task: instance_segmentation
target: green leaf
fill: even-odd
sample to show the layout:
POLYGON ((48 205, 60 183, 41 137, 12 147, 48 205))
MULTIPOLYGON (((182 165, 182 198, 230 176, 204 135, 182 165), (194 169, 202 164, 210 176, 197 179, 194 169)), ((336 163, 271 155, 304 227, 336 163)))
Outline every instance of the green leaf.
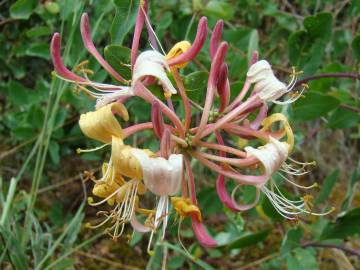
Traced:
POLYGON ((323 12, 313 16, 309 16, 304 19, 304 27, 309 35, 310 35, 310 37, 314 39, 319 38, 328 40, 330 38, 332 29, 332 15, 331 13, 323 12))
POLYGON ((31 56, 43 58, 49 60, 50 58, 49 48, 50 48, 48 43, 34 43, 30 45, 30 46, 26 51, 25 53, 26 55, 31 56))
POLYGON ((249 63, 252 58, 252 55, 254 51, 259 51, 259 37, 258 32, 255 28, 253 31, 252 29, 250 36, 248 45, 247 58, 249 63))
POLYGON ((30 16, 35 8, 38 1, 36 0, 19 0, 10 6, 10 16, 15 19, 29 19, 30 16))
POLYGON ((1 237, 5 243, 6 248, 7 247, 11 262, 14 267, 14 269, 20 270, 24 270, 29 269, 28 260, 26 253, 21 244, 21 240, 18 237, 18 235, 14 234, 9 230, 2 226, 0 226, 0 233, 2 237, 1 237))
POLYGON ((18 82, 13 80, 8 83, 8 88, 9 98, 13 105, 17 106, 26 105, 29 101, 29 92, 31 91, 18 82))
POLYGON ((327 125, 328 128, 339 129, 351 128, 355 126, 359 123, 360 119, 360 118, 359 114, 350 110, 340 107, 333 112, 329 118, 327 125))
POLYGON ((12 132, 16 138, 16 139, 20 140, 24 140, 29 139, 35 136, 35 131, 33 127, 28 125, 21 125, 23 126, 19 126, 12 129, 12 132))
POLYGON ((351 210, 342 216, 337 219, 334 224, 329 224, 329 225, 324 231, 321 237, 323 239, 346 238, 346 237, 355 236, 360 236, 360 207, 351 210))
POLYGON ((293 116, 295 120, 300 121, 306 121, 315 119, 325 115, 330 111, 334 109, 339 106, 339 100, 331 96, 318 93, 314 92, 307 92, 305 97, 298 100, 295 104, 293 110, 293 116))
POLYGON ((43 36, 48 36, 54 31, 48 26, 36 26, 38 27, 34 27, 26 31, 26 36, 30 38, 38 37, 43 36))
POLYGON ((187 76, 183 78, 184 85, 186 89, 188 95, 190 99, 194 100, 196 102, 202 101, 204 97, 207 84, 208 76, 208 72, 202 71, 197 71, 187 75, 187 76))
POLYGON ((354 192, 356 192, 356 184, 360 181, 359 170, 358 168, 355 168, 352 173, 350 180, 347 186, 347 191, 343 202, 341 208, 344 211, 348 210, 350 207, 353 197, 354 192))
POLYGON ((309 41, 307 33, 304 31, 296 31, 298 32, 293 32, 289 37, 288 42, 288 46, 289 58, 292 65, 297 66, 301 59, 305 57, 308 50, 311 45, 309 41))
POLYGON ((358 60, 356 61, 360 61, 360 34, 358 35, 353 39, 352 44, 351 44, 354 57, 358 60))
POLYGON ((110 29, 111 41, 113 43, 121 45, 123 42, 126 36, 134 25, 135 23, 137 11, 137 7, 134 3, 139 1, 125 0, 113 0, 114 5, 116 10, 115 16, 110 29))
POLYGON ((315 204, 319 204, 325 202, 326 198, 327 199, 335 185, 339 175, 339 170, 336 170, 334 171, 326 177, 319 193, 315 201, 315 204))
POLYGON ((231 20, 233 18, 234 14, 234 9, 232 5, 223 1, 214 0, 210 0, 207 4, 203 10, 203 13, 208 16, 217 19, 231 20))
POLYGON ((51 159, 55 164, 58 164, 60 160, 60 148, 59 144, 55 141, 50 141, 49 147, 49 151, 51 159))
POLYGON ((286 259, 287 267, 288 270, 305 270, 303 269, 310 270, 316 270, 318 269, 316 257, 316 253, 314 249, 306 249, 298 248, 288 255, 286 259))
POLYGON ((131 71, 129 67, 125 66, 129 64, 130 62, 130 57, 131 51, 129 48, 121 46, 122 45, 109 45, 105 47, 104 52, 105 58, 114 69, 122 76, 126 79, 131 79, 131 71))
POLYGON ((229 249, 233 249, 242 248, 257 244, 258 243, 263 241, 268 236, 271 231, 271 229, 266 229, 268 230, 264 230, 257 233, 252 233, 246 234, 238 238, 226 245, 226 248, 229 249))
POLYGON ((296 248, 300 247, 301 243, 300 241, 302 240, 304 232, 303 231, 301 228, 295 228, 289 230, 286 235, 282 242, 281 248, 280 250, 282 255, 284 255, 293 250, 296 248))

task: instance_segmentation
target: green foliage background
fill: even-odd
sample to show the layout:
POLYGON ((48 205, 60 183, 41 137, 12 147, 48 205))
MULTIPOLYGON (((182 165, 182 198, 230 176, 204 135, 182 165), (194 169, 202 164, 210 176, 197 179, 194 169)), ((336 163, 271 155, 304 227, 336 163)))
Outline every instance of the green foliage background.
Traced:
MULTIPOLYGON (((96 45, 114 67, 126 75, 127 70, 118 61, 126 62, 138 3, 124 0, 85 0, 77 1, 19 0, 15 1, 0 1, 0 120, 0 174, 0 269, 160 269, 165 255, 167 259, 166 269, 360 269, 360 203, 359 186, 360 91, 359 74, 360 50, 360 1, 220 1, 214 0, 174 1, 151 1, 150 19, 166 51, 176 42, 184 39, 193 40, 200 15, 207 15, 212 28, 218 18, 225 21, 224 39, 230 43, 228 58, 232 96, 236 96, 244 80, 252 50, 259 50, 261 59, 266 59, 272 64, 277 76, 286 81, 292 66, 303 71, 302 77, 328 73, 350 73, 354 78, 328 78, 311 81, 304 97, 289 106, 274 106, 271 111, 287 114, 297 137, 294 157, 298 160, 315 160, 317 165, 310 174, 296 179, 304 185, 317 181, 321 187, 312 193, 317 211, 335 206, 337 210, 324 218, 305 217, 294 223, 282 219, 274 210, 268 200, 264 198, 255 210, 235 214, 223 208, 214 189, 215 176, 206 170, 196 167, 200 203, 210 232, 222 245, 218 248, 207 251, 198 245, 187 222, 182 225, 182 240, 192 256, 180 247, 177 238, 177 226, 174 220, 164 243, 159 241, 152 258, 146 253, 147 237, 134 234, 129 242, 126 235, 116 244, 101 232, 87 229, 83 224, 96 218, 96 210, 86 205, 86 192, 90 190, 86 183, 82 183, 79 174, 85 170, 97 172, 106 155, 105 151, 77 156, 75 150, 79 147, 86 148, 96 146, 82 135, 77 124, 79 114, 92 109, 94 102, 84 95, 75 91, 72 86, 53 77, 48 44, 52 33, 58 30, 63 36, 63 54, 66 65, 72 67, 86 59, 90 60, 89 68, 95 71, 94 80, 101 81, 110 79, 83 47, 79 29, 79 20, 82 12, 89 12, 96 45)), ((202 104, 210 61, 207 51, 208 43, 195 62, 187 66, 184 77, 191 98, 202 104)), ((127 103, 133 122, 149 121, 149 107, 135 99, 127 103)), ((134 141, 149 147, 154 147, 150 134, 145 133, 134 141)), ((252 190, 245 190, 242 199, 251 199, 252 190)), ((289 194, 297 195, 297 190, 288 190, 289 194)), ((145 37, 141 44, 148 47, 145 37)), ((126 233, 131 236, 130 228, 126 233)))

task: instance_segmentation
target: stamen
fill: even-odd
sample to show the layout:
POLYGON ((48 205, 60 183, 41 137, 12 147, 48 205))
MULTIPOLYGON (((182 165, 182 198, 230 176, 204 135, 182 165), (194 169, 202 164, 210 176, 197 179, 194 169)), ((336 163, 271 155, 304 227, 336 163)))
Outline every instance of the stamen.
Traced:
POLYGON ((97 147, 89 149, 85 149, 77 148, 76 152, 78 153, 76 154, 84 153, 97 151, 111 144, 109 143, 108 143, 97 147))
POLYGON ((154 36, 157 42, 160 47, 160 48, 162 51, 163 55, 167 55, 166 54, 156 34, 152 27, 149 19, 146 13, 143 8, 142 6, 141 9, 144 15, 145 19, 145 21, 148 27, 154 36))

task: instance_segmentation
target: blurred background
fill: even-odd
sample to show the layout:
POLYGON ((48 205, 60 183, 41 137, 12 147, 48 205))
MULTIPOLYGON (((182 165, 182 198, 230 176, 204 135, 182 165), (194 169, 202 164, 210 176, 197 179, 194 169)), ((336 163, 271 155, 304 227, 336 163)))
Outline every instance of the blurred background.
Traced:
MULTIPOLYGON (((286 114, 295 133, 296 145, 293 157, 301 161, 317 161, 311 173, 295 179, 302 184, 319 183, 319 188, 308 193, 313 196, 314 209, 319 212, 334 206, 337 210, 325 217, 305 216, 294 222, 286 220, 279 216, 267 199, 263 198, 257 207, 244 213, 233 213, 224 208, 216 195, 215 184, 216 175, 194 163, 199 201, 209 231, 222 246, 212 250, 202 248, 195 239, 189 222, 182 222, 181 238, 188 251, 183 250, 177 238, 178 223, 172 217, 165 242, 158 241, 153 257, 146 253, 148 235, 133 234, 129 227, 116 243, 101 230, 89 230, 84 224, 97 221, 96 209, 87 205, 86 198, 92 187, 81 175, 84 171, 98 175, 102 162, 108 159, 109 151, 105 150, 77 155, 76 148, 90 148, 98 145, 81 134, 78 124, 79 114, 92 110, 95 102, 72 86, 55 78, 49 52, 49 43, 53 32, 60 32, 62 36, 62 55, 67 66, 72 68, 84 60, 90 60, 88 68, 94 71, 93 79, 97 81, 112 80, 108 75, 86 51, 81 41, 79 22, 82 12, 89 12, 94 42, 109 62, 125 76, 130 72, 121 63, 129 63, 129 52, 138 1, 114 0, 49 1, 45 0, 1 0, 0 5, 0 269, 262 269, 360 269, 360 198, 359 187, 360 89, 359 72, 360 50, 360 1, 286 1, 225 1, 213 0, 175 1, 150 1, 149 15, 153 26, 166 52, 179 40, 193 40, 199 18, 206 15, 212 28, 218 18, 225 21, 224 39, 230 43, 227 61, 229 65, 232 96, 236 96, 242 86, 252 51, 259 50, 260 58, 270 61, 278 78, 288 82, 292 65, 302 72, 301 78, 321 74, 343 74, 338 78, 323 78, 309 82, 309 90, 296 102, 287 106, 272 106, 271 111, 286 114)), ((210 61, 207 43, 198 57, 182 72, 190 96, 198 103, 203 104, 210 61)), ((150 106, 135 98, 126 103, 132 123, 150 121, 150 106)), ((127 142, 154 149, 158 147, 151 132, 144 132, 127 142)), ((231 138, 241 149, 247 142, 236 138, 231 138)), ((239 199, 246 201, 251 193, 245 190, 239 199)), ((296 196, 297 191, 284 186, 290 196, 296 196)), ((149 48, 145 32, 141 48, 149 48)))

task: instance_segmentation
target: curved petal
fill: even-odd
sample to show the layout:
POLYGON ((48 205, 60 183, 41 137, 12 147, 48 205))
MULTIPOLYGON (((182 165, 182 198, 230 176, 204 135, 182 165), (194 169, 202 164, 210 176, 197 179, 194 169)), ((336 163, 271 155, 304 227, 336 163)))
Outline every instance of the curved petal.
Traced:
POLYGON ((191 219, 192 223, 192 227, 196 237, 201 245, 208 248, 213 248, 217 246, 218 245, 216 241, 209 235, 203 223, 199 221, 195 215, 192 215, 191 219))

